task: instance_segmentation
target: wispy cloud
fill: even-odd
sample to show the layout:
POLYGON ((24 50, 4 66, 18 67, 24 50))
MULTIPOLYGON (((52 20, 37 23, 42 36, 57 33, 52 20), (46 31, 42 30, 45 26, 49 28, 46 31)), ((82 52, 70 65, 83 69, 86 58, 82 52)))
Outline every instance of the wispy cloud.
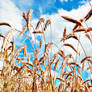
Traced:
POLYGON ((13 1, 17 6, 19 8, 22 10, 23 8, 23 10, 28 8, 31 7, 31 9, 34 4, 34 0, 16 0, 18 1, 14 0, 13 1))
POLYGON ((23 7, 28 6, 32 6, 32 5, 34 2, 34 0, 20 0, 18 1, 20 6, 23 7))
POLYGON ((42 0, 17 0, 19 1, 13 0, 14 3, 22 10, 26 11, 27 13, 27 10, 31 8, 31 9, 35 10, 38 14, 39 15, 43 13, 50 13, 54 12, 54 11, 56 7, 55 6, 56 0, 44 0, 46 1, 42 0))
POLYGON ((84 0, 79 2, 82 4, 86 4, 88 2, 84 0))
MULTIPOLYGON (((21 12, 15 5, 11 0, 1 0, 0 3, 0 22, 6 22, 10 24, 11 26, 12 24, 12 27, 17 29, 20 30, 22 29, 22 19, 21 12)), ((0 29, 0 31, 1 31, 1 30, 0 29)), ((3 31, 3 30, 2 29, 2 31, 3 31)))
POLYGON ((62 2, 68 2, 68 0, 59 0, 62 2))

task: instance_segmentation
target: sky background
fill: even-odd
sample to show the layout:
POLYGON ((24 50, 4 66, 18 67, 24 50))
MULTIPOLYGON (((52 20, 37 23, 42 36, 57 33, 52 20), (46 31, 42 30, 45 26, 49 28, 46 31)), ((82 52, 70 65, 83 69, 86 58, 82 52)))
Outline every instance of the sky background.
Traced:
MULTIPOLYGON (((11 27, 18 29, 18 30, 22 30, 23 26, 25 24, 25 20, 24 22, 22 15, 23 10, 26 14, 27 13, 29 9, 33 9, 33 11, 37 13, 38 17, 33 14, 34 16, 32 18, 32 22, 34 25, 34 27, 36 22, 37 24, 37 19, 41 17, 45 18, 46 19, 44 20, 49 19, 51 20, 52 36, 52 40, 53 42, 58 44, 59 47, 63 46, 62 45, 62 43, 60 43, 60 40, 62 36, 63 31, 66 26, 67 30, 67 33, 70 33, 72 29, 74 26, 75 25, 71 23, 66 21, 62 18, 61 17, 62 15, 69 16, 78 20, 84 17, 86 17, 85 16, 91 8, 89 5, 88 0, 0 0, 0 22, 7 22, 13 26, 11 27)), ((88 55, 91 55, 92 51, 92 47, 88 39, 84 38, 84 35, 82 35, 80 39, 83 44, 85 50, 86 49, 88 55), (89 47, 89 49, 86 48, 89 47)), ((25 44, 23 43, 22 43, 17 34, 18 33, 14 33, 15 41, 17 48, 20 45, 25 44)), ((0 33, 6 34, 10 29, 9 29, 6 27, 2 28, 1 26, 0 28, 0 33)), ((48 28, 45 34, 46 34, 46 41, 49 42, 50 40, 50 35, 48 35, 50 31, 49 28, 48 28)), ((74 47, 78 46, 76 41, 72 39, 73 40, 69 40, 66 42, 73 44, 74 47)), ((88 21, 87 22, 89 27, 91 27, 92 25, 92 18, 88 21)), ((69 48, 67 48, 67 52, 66 53, 70 52, 75 55, 74 51, 73 51, 69 48)), ((83 58, 84 56, 83 51, 81 51, 81 57, 79 58, 83 58)), ((87 77, 84 77, 84 79, 88 77, 88 72, 84 72, 86 73, 84 75, 87 77)), ((26 40, 26 44, 30 46, 29 42, 30 41, 26 40)), ((53 53, 57 52, 56 51, 55 47, 53 47, 53 53)), ((92 0, 89 1, 92 3, 92 0)), ((86 29, 85 23, 84 26, 86 29)), ((79 49, 80 50, 81 50, 80 46, 79 49)), ((78 63, 80 63, 79 61, 78 63)), ((39 39, 38 40, 39 42, 39 39)))
POLYGON ((50 15, 54 13, 57 13, 58 11, 58 9, 63 9, 69 11, 71 11, 73 9, 77 9, 77 8, 85 3, 86 3, 87 0, 13 0, 13 1, 18 8, 21 9, 25 10, 26 11, 31 8, 32 9, 36 11, 39 15, 46 14, 50 14, 50 15))

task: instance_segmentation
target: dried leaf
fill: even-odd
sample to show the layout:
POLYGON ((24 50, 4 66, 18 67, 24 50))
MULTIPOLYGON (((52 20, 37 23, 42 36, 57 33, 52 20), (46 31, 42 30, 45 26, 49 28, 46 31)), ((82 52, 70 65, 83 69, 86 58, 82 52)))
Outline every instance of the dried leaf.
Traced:
POLYGON ((0 33, 0 37, 6 38, 5 37, 5 36, 1 34, 0 33))
POLYGON ((77 24, 76 24, 73 29, 73 31, 75 31, 79 25, 77 24))
POLYGON ((16 51, 15 50, 15 46, 14 42, 11 42, 12 46, 12 52, 16 51))
POLYGON ((87 33, 88 32, 92 31, 92 28, 91 27, 87 29, 87 33))
POLYGON ((91 26, 90 28, 80 28, 73 31, 76 32, 82 32, 83 31, 84 32, 88 32, 92 31, 92 30, 91 26))
POLYGON ((81 84, 83 84, 87 82, 92 81, 92 79, 88 79, 81 84))
POLYGON ((17 64, 18 63, 19 63, 23 60, 25 59, 23 58, 18 58, 15 60, 18 60, 17 64))
POLYGON ((3 22, 1 24, 0 22, 0 26, 6 25, 5 26, 11 27, 11 25, 7 23, 3 22))
POLYGON ((58 55, 59 54, 54 54, 54 55, 51 59, 50 65, 51 65, 55 62, 54 61, 58 55))
POLYGON ((66 35, 66 27, 64 28, 63 37, 67 36, 66 35))
POLYGON ((27 24, 27 18, 25 12, 23 12, 23 17, 25 20, 27 24))
POLYGON ((41 18, 40 21, 43 22, 44 22, 44 18, 41 18))
POLYGON ((51 22, 50 20, 47 20, 46 25, 45 23, 44 32, 46 30, 48 25, 52 23, 51 22))
POLYGON ((92 65, 88 66, 87 70, 89 70, 89 68, 91 72, 92 70, 92 66, 90 66, 92 65))
POLYGON ((42 47, 42 40, 40 40, 39 45, 39 49, 43 48, 42 47))
POLYGON ((84 28, 82 28, 74 30, 74 32, 84 32, 88 31, 84 28))
POLYGON ((27 63, 30 63, 30 56, 28 56, 27 63))
POLYGON ((63 18, 73 23, 75 23, 81 26, 81 22, 71 18, 66 16, 62 16, 63 18))
POLYGON ((92 56, 88 56, 84 58, 81 60, 81 63, 84 63, 88 58, 92 58, 92 56))
MULTIPOLYGON (((77 24, 76 24, 73 29, 73 32, 75 32, 75 31, 79 26, 79 28, 83 26, 82 25, 80 26, 77 24)), ((81 24, 83 21, 83 19, 80 19, 81 24)))
POLYGON ((65 53, 61 50, 59 50, 58 53, 64 60, 65 57, 65 53))
POLYGON ((81 68, 80 65, 75 62, 72 62, 68 63, 68 65, 73 65, 71 64, 78 66, 80 68, 81 68))
POLYGON ((26 45, 24 45, 23 54, 24 55, 26 55, 27 51, 26 53, 26 45))
POLYGON ((71 54, 69 54, 66 56, 65 57, 62 63, 61 67, 62 71, 65 66, 66 63, 67 65, 69 58, 73 58, 71 54))
POLYGON ((92 40, 90 36, 88 35, 90 34, 85 33, 87 34, 85 34, 88 39, 89 39, 91 43, 92 45, 92 40))
POLYGON ((86 22, 91 16, 92 14, 92 8, 84 18, 86 22))
POLYGON ((74 73, 74 70, 71 71, 67 74, 66 79, 70 76, 72 76, 72 73, 74 73))
MULTIPOLYGON (((19 48, 17 50, 14 56, 14 58, 17 58, 17 56, 22 49, 25 50, 23 49, 27 46, 25 45, 24 45, 19 48)), ((25 53, 24 52, 24 54, 25 54, 25 53)))
POLYGON ((40 30, 37 30, 32 32, 35 34, 43 34, 44 32, 40 30))
POLYGON ((79 52, 70 44, 66 43, 65 42, 64 46, 67 46, 71 48, 77 53, 79 52))
POLYGON ((63 42, 68 39, 73 38, 77 40, 78 40, 78 37, 74 34, 71 34, 67 35, 60 40, 63 41, 63 42))
POLYGON ((60 81, 64 82, 66 81, 58 77, 56 79, 60 80, 60 81))
POLYGON ((56 62, 54 68, 55 71, 56 69, 56 68, 60 60, 60 57, 56 62))
POLYGON ((41 22, 44 22, 44 18, 41 18, 38 22, 35 29, 38 29, 41 24, 41 22))

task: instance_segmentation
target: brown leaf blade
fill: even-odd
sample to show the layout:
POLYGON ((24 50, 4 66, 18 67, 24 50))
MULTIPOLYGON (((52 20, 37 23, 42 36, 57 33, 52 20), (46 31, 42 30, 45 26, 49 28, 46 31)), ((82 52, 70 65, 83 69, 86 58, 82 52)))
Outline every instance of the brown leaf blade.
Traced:
POLYGON ((56 62, 54 68, 55 71, 56 69, 56 68, 60 60, 60 57, 56 62))
POLYGON ((47 20, 44 28, 44 32, 46 30, 48 25, 51 24, 50 18, 49 20, 47 20))
POLYGON ((23 12, 23 17, 27 23, 27 18, 25 12, 23 12))
POLYGON ((79 21, 66 16, 60 16, 66 20, 71 21, 69 22, 75 23, 79 25, 81 25, 81 22, 79 21))
POLYGON ((79 52, 70 44, 66 43, 65 42, 64 46, 67 46, 71 48, 77 53, 79 52))
POLYGON ((81 60, 81 63, 84 63, 88 58, 92 58, 92 56, 88 56, 84 58, 81 60))
POLYGON ((66 35, 66 27, 64 28, 63 37, 67 36, 66 35))
POLYGON ((1 24, 0 22, 0 26, 6 25, 5 26, 11 27, 11 25, 7 23, 3 22, 1 24))
POLYGON ((86 22, 91 16, 92 14, 92 8, 85 17, 84 19, 85 19, 86 22))
POLYGON ((78 37, 74 34, 71 34, 67 35, 60 40, 63 41, 64 43, 64 41, 69 39, 72 38, 78 40, 78 37))

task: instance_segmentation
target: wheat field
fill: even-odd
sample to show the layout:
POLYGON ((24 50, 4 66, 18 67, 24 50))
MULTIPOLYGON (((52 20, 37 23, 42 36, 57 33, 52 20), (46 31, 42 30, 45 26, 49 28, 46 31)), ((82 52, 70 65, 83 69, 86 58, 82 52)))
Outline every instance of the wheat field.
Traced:
POLYGON ((83 80, 82 76, 82 72, 83 72, 85 67, 85 63, 87 63, 88 64, 87 69, 90 73, 90 76, 92 73, 92 55, 90 56, 88 56, 85 49, 80 40, 80 33, 84 34, 87 39, 89 40, 91 45, 92 45, 92 28, 84 28, 82 24, 89 20, 92 14, 92 10, 89 11, 87 15, 83 18, 79 20, 74 19, 68 16, 60 16, 67 21, 71 22, 75 24, 75 26, 71 32, 72 33, 67 34, 67 31, 66 26, 63 33, 63 36, 60 41, 61 42, 63 43, 63 47, 71 48, 76 54, 76 57, 74 58, 73 54, 67 54, 60 48, 56 44, 51 41, 52 42, 46 42, 45 32, 47 28, 47 27, 51 25, 51 20, 46 20, 43 18, 38 19, 38 24, 37 22, 35 29, 31 21, 31 19, 33 11, 32 9, 29 9, 28 13, 23 12, 23 17, 26 23, 25 24, 23 28, 23 30, 19 30, 12 28, 12 26, 6 22, 0 23, 0 26, 7 26, 11 29, 6 35, 0 34, 0 38, 4 39, 1 47, 0 50, 0 62, 3 61, 3 66, 1 70, 0 71, 0 92, 92 92, 92 81, 91 77, 89 79, 85 80, 83 80), (13 38, 13 34, 15 30, 16 31, 18 32, 20 37, 25 36, 26 38, 24 39, 28 39, 31 45, 30 47, 27 46, 27 44, 25 44, 16 49, 15 43, 12 38, 13 38), (71 39, 71 38, 77 41, 78 43, 81 47, 85 56, 79 61, 80 63, 79 65, 76 60, 77 57, 81 57, 81 54, 79 50, 70 43, 66 43, 66 40, 71 39), (31 40, 32 36, 25 33, 26 29, 29 34, 31 34, 31 32, 32 28, 34 30, 32 33, 34 36, 39 35, 40 35, 41 39, 39 41, 38 47, 36 47, 37 41, 36 43, 36 39, 32 39, 31 40), (52 67, 54 67, 53 71, 55 72, 58 67, 59 66, 60 66, 60 71, 60 76, 57 76, 53 73, 52 75, 52 67), (31 48, 33 51, 34 58, 31 61, 31 55, 28 55, 27 48, 31 48), (54 54, 52 54, 53 47, 52 49, 53 44, 56 48, 59 51, 54 54), (23 65, 21 66, 15 65, 15 62, 20 63, 23 65), (60 85, 56 86, 56 82, 57 80, 61 82, 58 84, 60 85), (19 55, 22 50, 23 57, 20 57, 19 55), (42 55, 41 56, 41 52, 43 49, 44 47, 44 51, 42 55), (71 71, 67 71, 66 67, 70 70, 71 71), (62 62, 62 64, 60 65, 59 64, 59 62, 62 62), (39 27, 41 27, 40 31, 39 28, 39 27), (43 65, 44 69, 42 67, 43 65), (33 42, 34 40, 34 44, 33 42), (71 59, 71 63, 70 61, 71 59))

